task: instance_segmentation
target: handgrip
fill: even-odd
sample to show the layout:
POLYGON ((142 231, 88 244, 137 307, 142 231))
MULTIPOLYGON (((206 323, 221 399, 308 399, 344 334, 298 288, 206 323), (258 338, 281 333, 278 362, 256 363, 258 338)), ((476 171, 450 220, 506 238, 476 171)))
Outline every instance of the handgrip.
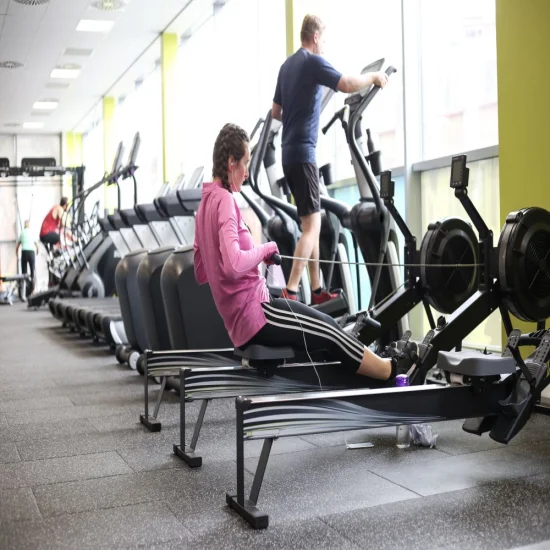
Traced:
POLYGON ((322 128, 322 133, 325 135, 330 128, 336 120, 340 119, 341 120, 344 113, 344 108, 342 108, 334 114, 330 121, 322 128))
POLYGON ((269 259, 270 262, 275 265, 280 266, 282 262, 281 256, 279 254, 275 253, 271 255, 271 256, 269 259))

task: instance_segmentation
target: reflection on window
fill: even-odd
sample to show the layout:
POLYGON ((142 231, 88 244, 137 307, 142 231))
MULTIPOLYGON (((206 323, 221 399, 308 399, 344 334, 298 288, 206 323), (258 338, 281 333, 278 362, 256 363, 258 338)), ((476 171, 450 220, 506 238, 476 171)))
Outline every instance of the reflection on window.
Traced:
POLYGON ((421 0, 421 33, 423 125, 423 158, 428 159, 497 144, 498 138, 495 9, 495 3, 476 0, 453 1, 449 0, 421 0))

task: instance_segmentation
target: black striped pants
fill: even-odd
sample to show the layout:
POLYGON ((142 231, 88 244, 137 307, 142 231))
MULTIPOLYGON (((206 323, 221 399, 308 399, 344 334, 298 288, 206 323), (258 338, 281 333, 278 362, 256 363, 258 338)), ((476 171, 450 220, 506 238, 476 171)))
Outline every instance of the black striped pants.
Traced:
POLYGON ((333 318, 298 301, 286 300, 282 298, 273 298, 270 303, 262 303, 267 323, 247 344, 270 346, 290 346, 299 351, 308 351, 327 350, 331 360, 340 361, 342 365, 356 371, 361 363, 364 351, 364 345, 344 331, 333 318))

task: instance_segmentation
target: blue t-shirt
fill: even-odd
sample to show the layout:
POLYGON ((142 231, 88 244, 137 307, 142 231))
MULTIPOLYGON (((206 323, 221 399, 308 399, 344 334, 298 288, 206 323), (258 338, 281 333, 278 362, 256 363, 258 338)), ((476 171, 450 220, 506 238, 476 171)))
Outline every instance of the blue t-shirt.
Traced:
POLYGON ((282 138, 282 161, 284 165, 307 163, 316 163, 316 153, 322 96, 322 85, 335 90, 342 75, 320 55, 313 54, 304 48, 300 49, 286 60, 280 69, 273 102, 282 106, 283 129, 282 138))

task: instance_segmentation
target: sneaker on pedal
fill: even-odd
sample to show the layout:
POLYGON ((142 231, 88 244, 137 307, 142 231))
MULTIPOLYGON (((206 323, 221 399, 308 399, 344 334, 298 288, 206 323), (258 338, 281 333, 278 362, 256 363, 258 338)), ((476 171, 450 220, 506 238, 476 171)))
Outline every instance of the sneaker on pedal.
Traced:
POLYGON ((324 289, 318 293, 312 292, 311 297, 311 305, 319 305, 339 297, 339 293, 330 293, 324 289))
POLYGON ((296 301, 298 300, 298 298, 297 294, 291 293, 290 294, 286 288, 283 288, 281 293, 280 297, 284 299, 296 301))
POLYGON ((400 374, 407 374, 411 368, 418 360, 418 345, 414 342, 408 341, 400 351, 397 347, 388 346, 385 351, 385 356, 390 358, 395 367, 395 372, 396 376, 400 374))

